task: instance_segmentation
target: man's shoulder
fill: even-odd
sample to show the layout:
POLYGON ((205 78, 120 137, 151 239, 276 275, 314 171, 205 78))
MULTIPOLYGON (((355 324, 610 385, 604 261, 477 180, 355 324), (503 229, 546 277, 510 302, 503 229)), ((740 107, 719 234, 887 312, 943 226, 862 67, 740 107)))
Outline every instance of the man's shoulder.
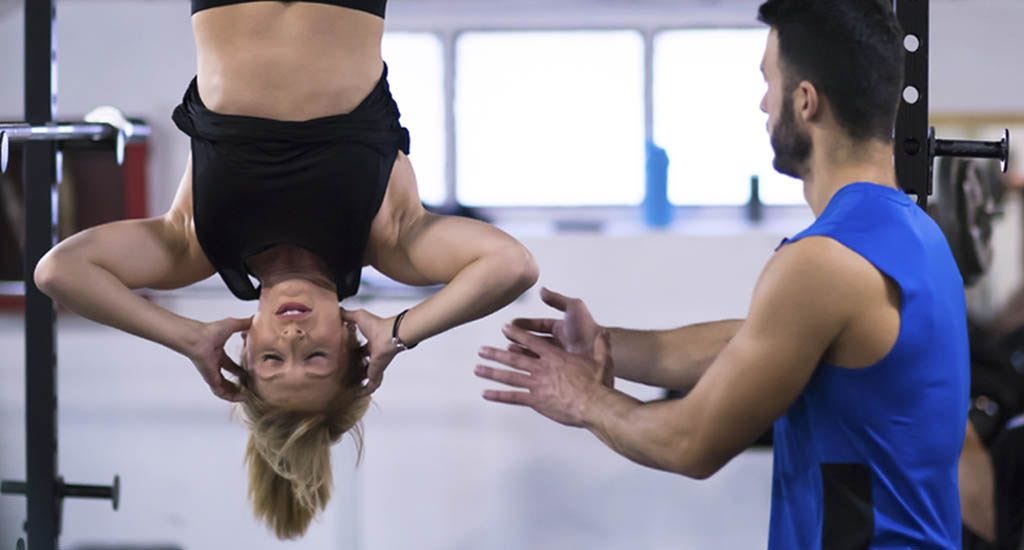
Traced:
POLYGON ((853 312, 878 290, 878 280, 884 277, 882 273, 864 257, 834 238, 823 236, 809 236, 781 247, 768 262, 761 276, 762 291, 780 295, 784 299, 803 304, 817 304, 822 314, 832 313, 842 316, 853 312))
POLYGON ((815 279, 821 278, 838 282, 835 278, 855 277, 876 269, 859 253, 835 238, 824 235, 811 235, 788 243, 777 250, 766 267, 766 271, 770 269, 783 270, 815 279))

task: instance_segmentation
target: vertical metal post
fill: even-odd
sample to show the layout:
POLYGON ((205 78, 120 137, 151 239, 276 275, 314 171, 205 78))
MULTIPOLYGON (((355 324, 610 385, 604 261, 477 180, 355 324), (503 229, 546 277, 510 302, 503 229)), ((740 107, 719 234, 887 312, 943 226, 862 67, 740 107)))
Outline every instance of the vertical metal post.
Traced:
POLYGON ((909 103, 905 97, 901 100, 895 128, 894 151, 897 180, 906 192, 916 194, 918 204, 924 207, 932 188, 932 158, 928 134, 929 74, 929 0, 894 0, 894 10, 905 35, 911 35, 916 38, 917 48, 913 51, 906 50, 904 88, 913 87, 917 92, 917 102, 909 103))
POLYGON ((655 31, 646 28, 642 33, 642 38, 644 43, 643 64, 643 74, 644 114, 645 143, 654 143, 654 49, 655 31))
MULTIPOLYGON (((56 145, 51 141, 31 141, 24 144, 25 250, 24 262, 25 298, 26 389, 27 517, 28 542, 31 550, 56 550, 59 533, 60 515, 58 488, 56 353, 55 346, 55 312, 53 302, 34 285, 33 276, 36 263, 54 244, 55 218, 56 145)), ((56 0, 25 0, 25 121, 34 125, 54 121, 56 112, 56 0)))
POLYGON ((456 64, 457 58, 456 54, 457 38, 456 34, 452 32, 446 32, 441 35, 443 58, 443 86, 445 107, 444 111, 445 147, 445 186, 446 192, 443 205, 448 209, 457 210, 458 206, 456 179, 457 181, 457 151, 455 105, 456 93, 456 64))

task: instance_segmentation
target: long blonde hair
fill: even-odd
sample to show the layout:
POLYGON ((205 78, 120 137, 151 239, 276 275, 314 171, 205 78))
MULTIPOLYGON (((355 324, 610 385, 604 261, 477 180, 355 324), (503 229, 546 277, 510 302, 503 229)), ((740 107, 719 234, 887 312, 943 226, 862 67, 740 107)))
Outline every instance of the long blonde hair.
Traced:
POLYGON ((363 433, 361 421, 370 403, 370 396, 360 394, 363 370, 361 353, 353 349, 340 389, 324 410, 319 412, 302 412, 287 410, 270 404, 256 392, 250 376, 246 373, 240 379, 244 399, 241 408, 246 423, 251 430, 245 453, 249 479, 248 494, 256 517, 268 525, 279 539, 293 539, 303 535, 314 517, 325 508, 330 498, 333 480, 329 448, 347 432, 351 432, 357 451, 357 461, 362 455, 363 433))

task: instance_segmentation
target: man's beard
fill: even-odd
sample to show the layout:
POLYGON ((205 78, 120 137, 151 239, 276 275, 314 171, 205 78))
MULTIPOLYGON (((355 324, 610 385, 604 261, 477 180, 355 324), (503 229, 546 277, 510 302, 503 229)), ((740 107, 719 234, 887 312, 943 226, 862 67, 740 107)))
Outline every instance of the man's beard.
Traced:
POLYGON ((781 116, 774 130, 770 136, 770 142, 774 152, 773 166, 775 170, 782 174, 795 178, 802 179, 805 164, 811 153, 812 145, 810 136, 799 129, 796 124, 795 116, 790 101, 783 101, 781 116))

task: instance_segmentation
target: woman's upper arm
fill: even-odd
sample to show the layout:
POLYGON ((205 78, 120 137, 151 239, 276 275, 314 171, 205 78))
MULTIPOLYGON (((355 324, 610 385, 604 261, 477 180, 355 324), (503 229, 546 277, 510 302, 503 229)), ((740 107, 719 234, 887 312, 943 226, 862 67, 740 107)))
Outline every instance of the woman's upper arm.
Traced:
POLYGON ((73 270, 75 262, 86 261, 105 269, 130 288, 170 289, 183 287, 208 277, 215 271, 198 244, 192 222, 191 161, 190 157, 172 206, 164 215, 146 219, 123 220, 94 227, 76 234, 63 241, 44 258, 37 269, 37 278, 55 270, 73 270))
POLYGON ((523 267, 533 267, 533 258, 517 240, 490 224, 464 217, 436 215, 426 211, 420 201, 411 164, 403 154, 396 162, 381 210, 373 223, 366 255, 368 263, 392 279, 408 284, 421 285, 448 283, 465 266, 486 255, 501 251, 522 260, 523 267))

